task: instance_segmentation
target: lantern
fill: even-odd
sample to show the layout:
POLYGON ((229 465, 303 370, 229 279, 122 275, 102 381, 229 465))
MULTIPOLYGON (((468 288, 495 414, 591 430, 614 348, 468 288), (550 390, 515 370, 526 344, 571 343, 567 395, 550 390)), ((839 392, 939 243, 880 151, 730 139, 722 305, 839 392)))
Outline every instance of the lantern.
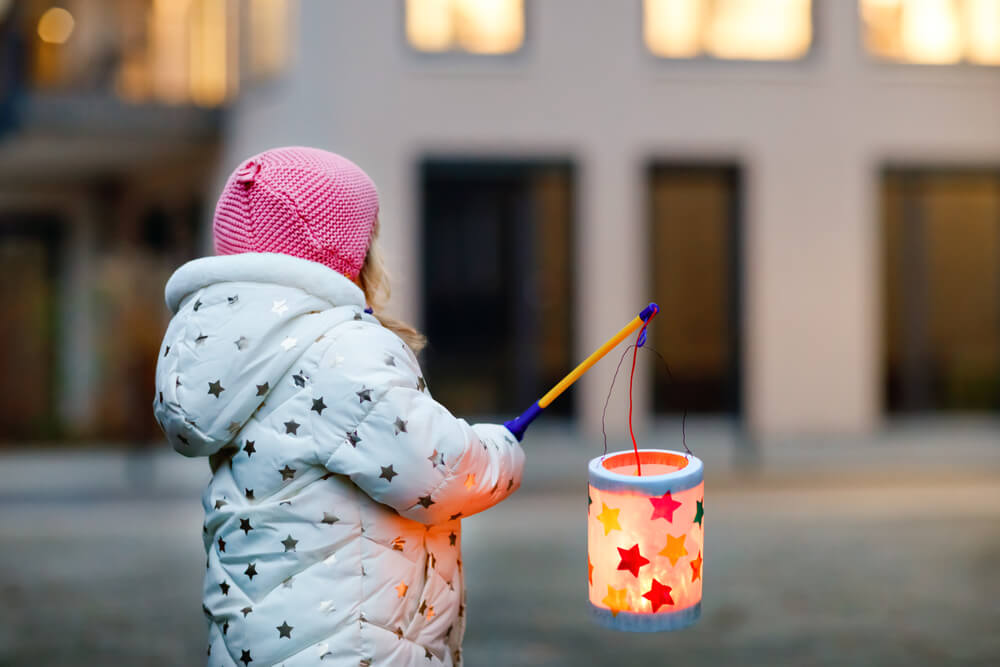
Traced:
POLYGON ((648 632, 680 629, 693 623, 700 617, 702 593, 704 546, 704 490, 702 461, 692 455, 664 450, 644 450, 621 452, 595 458, 589 464, 588 541, 588 578, 591 615, 601 625, 618 630, 648 632), (637 474, 637 456, 641 473, 637 474))

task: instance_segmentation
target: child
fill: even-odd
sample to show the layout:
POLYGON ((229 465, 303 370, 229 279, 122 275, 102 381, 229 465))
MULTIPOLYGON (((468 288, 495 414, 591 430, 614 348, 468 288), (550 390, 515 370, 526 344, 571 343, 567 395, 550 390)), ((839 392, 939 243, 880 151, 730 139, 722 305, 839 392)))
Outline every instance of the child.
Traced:
POLYGON ((175 450, 187 456, 208 456, 213 476, 203 496, 207 564, 202 607, 209 620, 209 665, 452 665, 460 663, 465 615, 459 520, 498 503, 520 486, 524 452, 508 430, 496 424, 467 425, 431 398, 414 355, 424 342, 415 329, 379 314, 389 288, 376 243, 378 200, 374 184, 355 164, 337 155, 308 147, 269 150, 244 162, 228 180, 213 217, 216 256, 194 260, 179 268, 166 285, 167 306, 175 313, 165 335, 156 375, 155 415, 175 450))

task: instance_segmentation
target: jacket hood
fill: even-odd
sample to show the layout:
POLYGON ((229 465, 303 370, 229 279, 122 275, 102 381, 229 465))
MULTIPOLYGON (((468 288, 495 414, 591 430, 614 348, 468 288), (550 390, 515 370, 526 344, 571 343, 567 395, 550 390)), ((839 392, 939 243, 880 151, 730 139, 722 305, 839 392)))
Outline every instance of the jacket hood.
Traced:
POLYGON ((211 456, 232 442, 252 415, 260 408, 277 385, 320 335, 341 322, 362 317, 365 301, 361 289, 338 272, 317 263, 275 253, 246 253, 237 255, 201 258, 184 264, 169 279, 165 292, 167 306, 173 314, 161 347, 156 374, 157 391, 153 412, 175 450, 187 456, 211 456))

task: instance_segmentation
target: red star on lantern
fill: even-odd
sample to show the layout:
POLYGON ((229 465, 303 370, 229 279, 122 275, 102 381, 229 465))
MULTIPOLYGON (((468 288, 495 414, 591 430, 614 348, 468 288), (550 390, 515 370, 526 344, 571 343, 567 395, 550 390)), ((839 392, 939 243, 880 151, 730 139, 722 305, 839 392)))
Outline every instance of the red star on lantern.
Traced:
POLYGON ((621 561, 616 569, 621 570, 626 570, 631 572, 633 576, 638 577, 638 569, 651 561, 640 555, 638 544, 634 544, 630 549, 626 550, 619 547, 618 550, 621 557, 621 561))
POLYGON ((650 601, 654 613, 663 605, 666 604, 673 605, 674 602, 671 596, 671 587, 663 585, 658 580, 653 579, 651 585, 651 589, 642 596, 650 601))
POLYGON ((589 555, 588 556, 588 578, 589 582, 592 586, 593 580, 592 578, 594 566, 592 564, 589 555))
POLYGON ((654 497, 649 499, 653 506, 652 520, 659 518, 664 518, 672 523, 674 511, 680 507, 682 503, 672 499, 671 492, 667 491, 663 496, 658 498, 654 497))
POLYGON ((692 583, 701 577, 702 558, 700 550, 697 557, 689 563, 692 568, 692 583))

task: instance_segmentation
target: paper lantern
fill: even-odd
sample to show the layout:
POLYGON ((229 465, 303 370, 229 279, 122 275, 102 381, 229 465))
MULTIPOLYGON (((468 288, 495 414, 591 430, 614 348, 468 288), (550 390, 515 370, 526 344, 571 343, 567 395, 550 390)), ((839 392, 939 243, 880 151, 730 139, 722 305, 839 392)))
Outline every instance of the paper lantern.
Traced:
POLYGON ((636 452, 626 451, 595 458, 589 463, 588 554, 589 601, 592 617, 601 625, 618 630, 648 632, 680 629, 694 623, 700 616, 702 594, 704 546, 704 498, 703 463, 695 456, 672 451, 638 450, 641 475, 637 475, 636 452))

